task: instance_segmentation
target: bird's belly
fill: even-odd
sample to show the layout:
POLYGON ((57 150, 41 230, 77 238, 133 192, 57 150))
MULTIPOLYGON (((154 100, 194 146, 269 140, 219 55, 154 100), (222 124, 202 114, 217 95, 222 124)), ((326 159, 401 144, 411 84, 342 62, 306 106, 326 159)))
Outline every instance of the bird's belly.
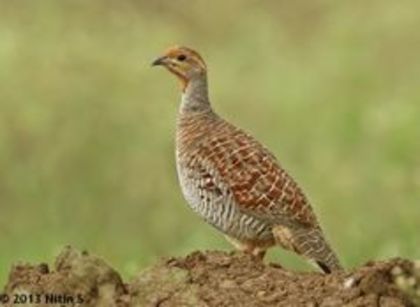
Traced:
POLYGON ((190 207, 207 222, 225 234, 240 241, 271 241, 273 237, 272 230, 272 226, 260 220, 248 215, 241 213, 236 208, 232 208, 234 205, 227 202, 208 203, 204 201, 196 203, 189 203, 190 207))
POLYGON ((273 240, 272 225, 266 222, 249 215, 245 214, 238 209, 231 194, 228 190, 221 185, 216 189, 205 189, 200 186, 199 179, 192 179, 184 170, 179 170, 178 174, 183 194, 187 202, 192 209, 207 222, 225 234, 238 240, 243 241, 263 241, 265 242, 273 240))

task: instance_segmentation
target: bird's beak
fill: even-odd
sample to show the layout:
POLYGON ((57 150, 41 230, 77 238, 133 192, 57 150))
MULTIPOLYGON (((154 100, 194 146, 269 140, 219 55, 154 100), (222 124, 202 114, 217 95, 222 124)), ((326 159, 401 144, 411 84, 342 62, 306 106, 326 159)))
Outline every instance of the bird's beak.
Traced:
POLYGON ((166 56, 162 56, 156 59, 152 62, 152 66, 164 65, 166 62, 167 57, 166 56))

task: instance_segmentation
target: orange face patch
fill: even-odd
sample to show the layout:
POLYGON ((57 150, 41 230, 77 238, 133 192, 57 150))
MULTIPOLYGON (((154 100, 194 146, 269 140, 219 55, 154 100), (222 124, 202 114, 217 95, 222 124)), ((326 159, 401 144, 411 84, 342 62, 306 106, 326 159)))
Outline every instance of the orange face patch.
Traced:
POLYGON ((169 48, 168 48, 166 52, 165 53, 166 56, 170 58, 177 58, 182 55, 185 55, 187 59, 191 64, 192 65, 197 64, 202 70, 206 71, 206 65, 203 59, 200 54, 196 51, 190 48, 181 46, 174 46, 169 48))
POLYGON ((161 65, 165 67, 177 77, 181 82, 181 86, 183 91, 185 91, 190 79, 195 73, 199 72, 206 73, 206 65, 202 57, 195 51, 191 49, 186 47, 175 46, 166 50, 163 56, 156 60, 154 65, 161 65))

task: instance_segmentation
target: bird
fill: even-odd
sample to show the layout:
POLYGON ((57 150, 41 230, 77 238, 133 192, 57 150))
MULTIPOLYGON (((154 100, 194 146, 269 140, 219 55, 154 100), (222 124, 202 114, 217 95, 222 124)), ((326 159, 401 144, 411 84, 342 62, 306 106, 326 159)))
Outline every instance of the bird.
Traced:
POLYGON ((277 246, 302 256, 326 274, 343 269, 337 256, 327 241, 308 199, 295 181, 280 164, 274 155, 263 145, 247 132, 224 119, 216 113, 210 101, 208 91, 207 65, 200 54, 192 48, 181 46, 174 46, 169 48, 152 62, 152 66, 162 66, 177 77, 181 86, 181 100, 176 121, 176 169, 183 196, 193 211, 225 235, 235 248, 262 261, 268 248, 277 246))

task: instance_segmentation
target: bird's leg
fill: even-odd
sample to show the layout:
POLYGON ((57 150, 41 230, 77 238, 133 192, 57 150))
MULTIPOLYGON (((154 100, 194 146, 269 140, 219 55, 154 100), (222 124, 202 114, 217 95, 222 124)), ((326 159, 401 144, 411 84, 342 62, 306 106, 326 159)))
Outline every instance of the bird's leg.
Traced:
POLYGON ((225 234, 226 239, 238 250, 244 253, 249 254, 254 258, 257 260, 262 261, 266 253, 266 248, 263 248, 259 247, 247 242, 243 242, 233 238, 226 235, 225 234))
POLYGON ((287 250, 292 251, 298 252, 293 244, 293 239, 291 231, 286 227, 279 225, 273 227, 273 233, 276 243, 282 247, 287 250))

